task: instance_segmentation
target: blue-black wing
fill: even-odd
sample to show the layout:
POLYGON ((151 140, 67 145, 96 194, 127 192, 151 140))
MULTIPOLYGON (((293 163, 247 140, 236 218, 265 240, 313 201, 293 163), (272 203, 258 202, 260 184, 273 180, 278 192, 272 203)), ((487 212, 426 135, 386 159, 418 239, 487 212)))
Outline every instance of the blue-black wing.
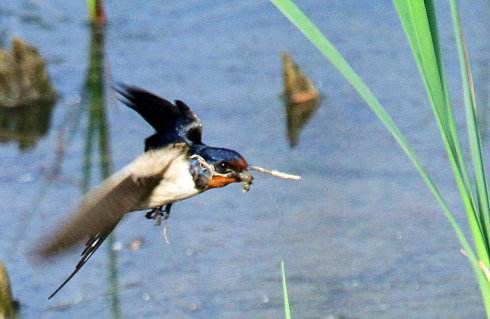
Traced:
POLYGON ((161 147, 171 143, 183 142, 190 146, 202 144, 201 135, 202 137, 202 125, 201 121, 197 116, 183 101, 176 100, 174 104, 145 90, 132 86, 128 86, 120 84, 114 89, 123 97, 122 102, 137 112, 158 132, 146 140, 147 148, 161 147))

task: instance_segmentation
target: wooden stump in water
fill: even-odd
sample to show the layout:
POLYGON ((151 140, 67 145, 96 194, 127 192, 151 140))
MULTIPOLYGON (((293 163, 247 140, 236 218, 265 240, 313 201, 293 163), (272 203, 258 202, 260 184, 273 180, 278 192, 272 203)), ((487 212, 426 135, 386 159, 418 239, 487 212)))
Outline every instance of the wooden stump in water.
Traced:
POLYGON ((283 62, 283 70, 284 92, 286 99, 289 104, 298 104, 307 102, 319 98, 319 94, 317 90, 310 79, 305 75, 299 67, 289 55, 285 53, 282 58, 283 62))
POLYGON ((22 105, 15 107, 0 107, 0 143, 16 142, 20 150, 26 151, 35 146, 39 139, 40 139, 47 134, 50 127, 53 110, 53 104, 51 103, 41 102, 29 105, 22 105))
POLYGON ((9 51, 0 48, 0 142, 17 141, 22 150, 28 149, 34 145, 39 138, 47 133, 52 111, 56 98, 56 93, 50 83, 44 60, 39 54, 37 50, 20 39, 15 37, 12 41, 11 50, 9 51))
POLYGON ((290 146, 291 147, 295 147, 299 142, 299 137, 302 130, 308 122, 314 115, 319 106, 319 100, 320 99, 316 98, 303 103, 298 103, 294 104, 290 103, 286 104, 287 126, 287 134, 290 146))
POLYGON ((50 83, 44 60, 39 54, 35 48, 18 38, 13 38, 10 52, 5 49, 0 49, 0 106, 7 107, 17 107, 15 106, 34 104, 40 102, 54 102, 56 99, 56 93, 50 83))
POLYGON ((319 105, 320 96, 318 91, 310 80, 288 54, 283 54, 282 58, 283 64, 283 71, 284 91, 285 105, 287 113, 287 133, 291 148, 297 145, 299 140, 299 135, 304 126, 314 114, 319 105))
POLYGON ((9 278, 5 267, 1 261, 0 264, 0 319, 14 318, 15 314, 14 309, 10 284, 9 278))

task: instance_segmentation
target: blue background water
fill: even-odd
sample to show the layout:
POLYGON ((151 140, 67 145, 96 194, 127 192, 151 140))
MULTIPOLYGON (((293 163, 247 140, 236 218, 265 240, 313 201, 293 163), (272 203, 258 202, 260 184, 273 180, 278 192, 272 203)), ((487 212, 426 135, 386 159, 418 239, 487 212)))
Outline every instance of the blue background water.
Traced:
MULTIPOLYGON (((295 183, 258 175, 250 193, 242 194, 238 185, 212 191, 174 206, 169 225, 170 246, 163 241, 161 231, 139 213, 128 216, 116 229, 116 237, 119 289, 109 293, 108 249, 101 249, 71 283, 51 302, 45 298, 71 271, 78 258, 75 252, 42 267, 31 266, 24 256, 31 244, 72 209, 79 200, 87 121, 83 116, 72 140, 64 141, 64 156, 60 163, 55 152, 72 113, 82 110, 81 92, 87 67, 90 33, 86 20, 85 1, 42 0, 32 1, 3 0, 0 6, 0 43, 7 45, 11 36, 20 36, 38 48, 48 62, 49 73, 61 97, 52 114, 50 131, 28 152, 21 152, 15 142, 0 144, 0 257, 10 272, 14 295, 22 303, 21 318, 91 318, 111 317, 110 299, 116 292, 125 318, 282 318, 283 312, 279 260, 286 262, 290 298, 295 318, 330 318, 335 315, 350 318, 475 318, 484 316, 474 276, 447 221, 405 155, 354 91, 288 21, 267 1, 107 1, 106 66, 111 79, 141 86, 171 99, 182 99, 192 106, 204 123, 205 142, 239 150, 251 163, 299 174, 304 178, 295 183), (280 96, 282 89, 280 53, 289 52, 318 86, 323 96, 321 105, 302 133, 298 147, 290 149, 286 136, 286 113, 280 96), (142 247, 135 251, 126 248, 135 238, 143 241, 142 247), (61 172, 51 179, 48 172, 59 163, 61 172)), ((303 9, 321 28, 359 72, 401 126, 463 222, 463 216, 444 153, 417 70, 391 2, 319 1, 298 1, 303 9)), ((115 101, 112 93, 107 97, 112 159, 118 169, 142 152, 142 140, 152 131, 138 116, 115 101)), ((462 9, 482 105, 486 106, 488 51, 488 3, 473 2, 462 9)), ((439 2, 449 77, 459 123, 464 124, 457 67, 446 4, 439 2)))

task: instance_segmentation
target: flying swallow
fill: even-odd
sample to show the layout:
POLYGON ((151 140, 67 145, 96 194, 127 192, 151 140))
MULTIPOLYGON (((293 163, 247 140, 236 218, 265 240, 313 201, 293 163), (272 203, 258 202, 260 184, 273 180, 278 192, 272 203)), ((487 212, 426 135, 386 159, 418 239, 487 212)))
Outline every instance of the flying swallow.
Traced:
POLYGON ((61 285, 48 297, 51 298, 68 283, 90 258, 125 215, 129 212, 146 209, 152 209, 146 214, 146 218, 168 218, 172 204, 191 197, 210 189, 223 187, 231 183, 239 182, 243 183, 244 190, 248 190, 254 178, 248 173, 248 163, 238 152, 229 149, 208 146, 202 142, 202 124, 200 120, 184 102, 177 100, 173 103, 137 87, 121 85, 115 89, 120 95, 123 103, 138 113, 155 129, 155 133, 145 140, 145 152, 140 156, 87 193, 74 213, 48 236, 41 241, 36 251, 37 255, 43 258, 47 258, 70 248, 88 238, 80 260, 75 269, 61 285))

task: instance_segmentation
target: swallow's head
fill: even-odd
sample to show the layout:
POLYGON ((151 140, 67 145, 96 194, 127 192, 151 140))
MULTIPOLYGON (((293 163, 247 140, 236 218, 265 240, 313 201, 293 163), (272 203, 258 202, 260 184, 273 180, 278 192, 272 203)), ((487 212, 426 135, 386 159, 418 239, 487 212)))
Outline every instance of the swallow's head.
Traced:
POLYGON ((205 160, 207 164, 213 166, 214 172, 212 177, 207 184, 208 188, 216 188, 223 187, 234 182, 241 182, 245 185, 250 185, 253 179, 253 177, 249 174, 247 161, 238 152, 224 148, 207 147, 199 151, 199 155, 205 160))

